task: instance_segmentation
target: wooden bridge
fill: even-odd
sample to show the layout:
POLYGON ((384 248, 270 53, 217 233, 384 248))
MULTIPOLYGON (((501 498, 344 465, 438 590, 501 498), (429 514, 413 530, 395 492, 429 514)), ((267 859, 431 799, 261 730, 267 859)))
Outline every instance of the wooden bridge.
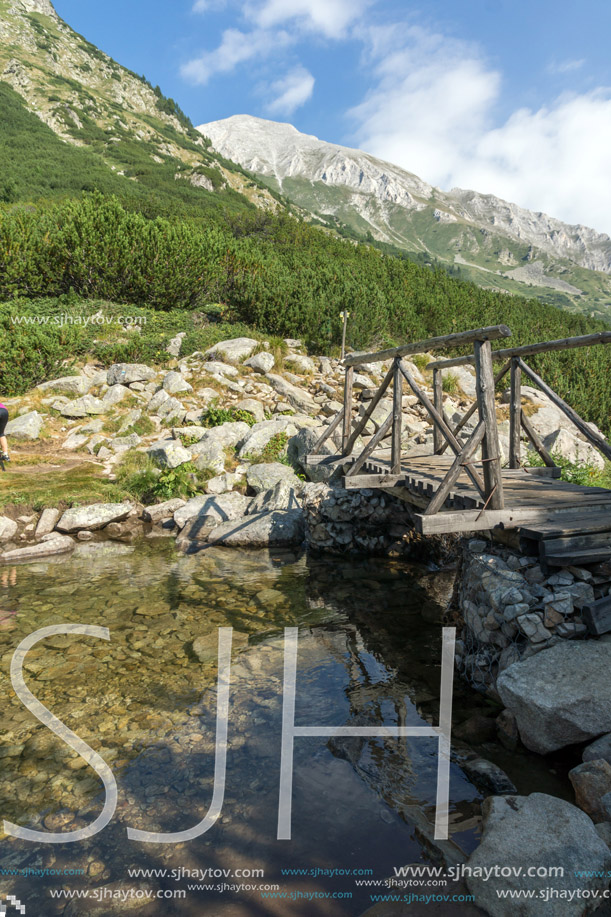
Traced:
POLYGON ((546 555, 545 542, 556 540, 548 563, 562 566, 572 550, 573 562, 593 562, 611 557, 611 490, 571 484, 558 480, 561 472, 549 454, 521 405, 521 387, 523 375, 536 385, 606 459, 611 461, 611 445, 554 392, 523 358, 539 353, 611 343, 611 331, 493 351, 491 342, 510 337, 510 328, 500 325, 430 339, 375 353, 352 353, 345 358, 344 404, 315 445, 306 462, 343 469, 345 488, 382 488, 405 500, 416 528, 425 535, 497 529, 519 529, 524 547, 546 555), (434 432, 431 456, 402 455, 402 400, 405 383, 431 418, 434 432), (475 369, 476 401, 456 425, 452 423, 443 408, 442 370, 471 363, 475 369), (361 417, 356 417, 353 393, 354 371, 357 367, 391 360, 392 364, 361 417), (404 357, 465 346, 474 347, 471 355, 429 363, 433 376, 433 399, 418 383, 404 357), (495 387, 509 372, 511 383, 509 412, 510 442, 508 468, 502 465, 495 400, 495 387), (388 416, 362 448, 366 426, 391 384, 393 403, 388 416), (521 434, 523 430, 544 463, 542 467, 523 467, 521 459, 521 434), (327 439, 337 439, 338 455, 320 454, 327 439), (464 427, 474 416, 475 428, 465 439, 464 427), (494 374, 494 362, 502 361, 502 368, 494 374), (361 449, 354 452, 360 438, 361 449))

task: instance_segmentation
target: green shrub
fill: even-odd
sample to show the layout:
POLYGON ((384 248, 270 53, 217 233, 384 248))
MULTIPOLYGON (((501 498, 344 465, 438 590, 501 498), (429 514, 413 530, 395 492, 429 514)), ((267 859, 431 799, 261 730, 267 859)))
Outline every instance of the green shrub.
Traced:
POLYGON ((201 421, 202 426, 210 428, 218 426, 228 422, 246 422, 250 427, 256 423, 256 419, 251 412, 244 410, 232 408, 223 408, 212 406, 202 414, 201 421))
POLYGON ((161 468, 145 454, 134 450, 129 450, 124 456, 117 470, 117 485, 135 499, 146 504, 165 501, 176 497, 189 498, 202 490, 203 486, 210 475, 200 471, 190 461, 173 469, 161 468))
POLYGON ((454 374, 450 372, 446 372, 442 378, 442 389, 444 393, 451 395, 455 395, 461 392, 461 390, 458 377, 454 374))

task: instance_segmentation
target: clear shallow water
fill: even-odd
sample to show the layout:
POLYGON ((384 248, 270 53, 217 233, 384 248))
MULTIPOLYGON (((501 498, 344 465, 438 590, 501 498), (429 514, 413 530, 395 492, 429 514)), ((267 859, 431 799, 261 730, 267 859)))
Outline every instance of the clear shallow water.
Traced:
MULTIPOLYGON (((128 906, 109 902, 97 911, 92 903, 51 899, 52 889, 185 889, 188 897, 138 906, 135 912, 146 915, 359 915, 370 906, 370 889, 355 886, 353 877, 282 876, 281 869, 368 869, 378 880, 392 874, 392 868, 426 859, 410 816, 411 806, 433 818, 437 765, 435 740, 296 739, 291 841, 276 840, 280 759, 284 627, 299 627, 296 725, 379 724, 423 725, 438 720, 442 600, 447 593, 448 578, 397 562, 316 559, 288 554, 211 549, 192 558, 175 553, 171 540, 132 546, 83 544, 71 558, 5 570, 0 581, 0 686, 3 696, 0 793, 0 816, 22 825, 45 830, 73 830, 94 820, 102 805, 101 783, 94 771, 27 711, 12 690, 8 674, 12 653, 22 639, 40 627, 67 622, 108 626, 111 643, 80 636, 49 637, 27 655, 25 681, 34 694, 109 763, 119 785, 119 802, 112 823, 102 832, 86 842, 49 846, 5 838, 0 841, 0 865, 5 868, 83 869, 85 875, 5 878, 1 888, 37 905, 34 914, 127 914, 128 906), (191 828, 208 812, 213 789, 218 627, 234 627, 226 791, 221 818, 207 834, 181 845, 148 845, 127 839, 126 827, 168 832, 191 828), (191 878, 129 878, 128 868, 263 870, 264 878, 203 878, 203 883, 274 885, 289 893, 352 892, 351 900, 263 900, 260 889, 236 891, 188 890, 191 878), (195 638, 202 661, 192 651, 195 638)), ((477 844, 477 809, 482 796, 455 764, 451 769, 452 836, 468 852, 477 844)), ((548 769, 536 764, 528 788, 552 791, 548 769)), ((491 749, 509 771, 523 772, 523 758, 491 749)), ((482 703, 472 692, 458 689, 457 711, 482 703)))

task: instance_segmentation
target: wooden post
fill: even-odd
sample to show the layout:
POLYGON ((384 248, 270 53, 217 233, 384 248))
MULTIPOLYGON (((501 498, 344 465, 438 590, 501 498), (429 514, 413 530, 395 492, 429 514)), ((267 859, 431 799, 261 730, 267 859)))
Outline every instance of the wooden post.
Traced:
POLYGON ((345 375, 344 398, 343 433, 342 438, 342 453, 346 455, 348 443, 350 437, 352 414, 352 396, 354 371, 353 367, 347 367, 345 375))
POLYGON ((492 509, 504 509, 504 501, 500 449, 495 404, 494 375, 490 340, 474 342, 477 396, 480 420, 485 423, 486 431, 482 446, 486 507, 492 509))
POLYGON ((393 399, 393 417, 392 436, 391 459, 391 473, 396 474, 400 474, 401 470, 401 446, 402 424, 402 376, 399 365, 400 359, 395 359, 394 364, 393 399))
POLYGON ((510 412, 510 437, 509 464, 510 468, 516 469, 521 467, 521 371, 519 359, 515 358, 511 358, 511 389, 510 412))
POLYGON ((343 322, 342 336, 341 353, 341 360, 344 360, 345 356, 346 333, 347 329, 347 321, 350 314, 347 310, 343 310, 342 314, 343 322))
MULTIPOLYGON (((433 383, 434 405, 439 414, 443 416, 443 383, 441 369, 435 369, 433 373, 433 383)), ((433 444, 434 454, 440 454, 443 450, 445 443, 443 436, 437 425, 434 425, 433 434, 433 444)))

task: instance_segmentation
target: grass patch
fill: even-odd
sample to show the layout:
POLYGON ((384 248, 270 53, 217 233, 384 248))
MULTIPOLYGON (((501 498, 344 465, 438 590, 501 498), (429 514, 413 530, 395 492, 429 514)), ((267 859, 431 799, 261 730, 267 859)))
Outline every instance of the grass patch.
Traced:
POLYGON ((449 395, 456 395, 462 392, 460 386, 458 376, 448 371, 442 378, 442 391, 449 395))
POLYGON ((205 411, 201 417, 201 425, 208 428, 216 427, 228 422, 246 422, 250 427, 256 423, 256 419, 252 413, 246 410, 231 408, 221 408, 213 406, 205 411))
POLYGON ((68 507, 101 502, 120 502, 130 498, 130 494, 117 482, 113 482, 100 475, 99 468, 90 462, 85 462, 68 470, 42 471, 34 475, 15 469, 8 470, 0 476, 0 506, 6 506, 12 504, 31 506, 34 510, 41 510, 48 507, 64 506, 68 507))
POLYGON ((408 358, 417 368, 422 374, 425 371, 430 361, 429 356, 424 354, 416 354, 408 358))
POLYGON ((124 456, 117 470, 117 485, 121 491, 128 493, 132 499, 148 504, 157 503, 178 497, 187 499, 202 491, 206 482, 212 475, 208 472, 199 471, 191 461, 173 469, 161 468, 144 453, 131 449, 124 456))
MULTIPOLYGON (((552 456, 556 465, 562 469, 561 480, 574 484, 593 487, 603 487, 611 489, 611 462, 606 462, 603 470, 587 462, 573 462, 555 451, 552 456)), ((530 467, 542 467, 544 463, 540 456, 533 450, 528 450, 526 454, 526 464, 530 467)))
MULTIPOLYGON (((260 453, 247 455, 246 458, 253 463, 265 463, 282 462, 286 455, 286 450, 288 442, 288 436, 284 431, 274 434, 260 453)), ((286 464, 290 464, 287 459, 286 464)))

